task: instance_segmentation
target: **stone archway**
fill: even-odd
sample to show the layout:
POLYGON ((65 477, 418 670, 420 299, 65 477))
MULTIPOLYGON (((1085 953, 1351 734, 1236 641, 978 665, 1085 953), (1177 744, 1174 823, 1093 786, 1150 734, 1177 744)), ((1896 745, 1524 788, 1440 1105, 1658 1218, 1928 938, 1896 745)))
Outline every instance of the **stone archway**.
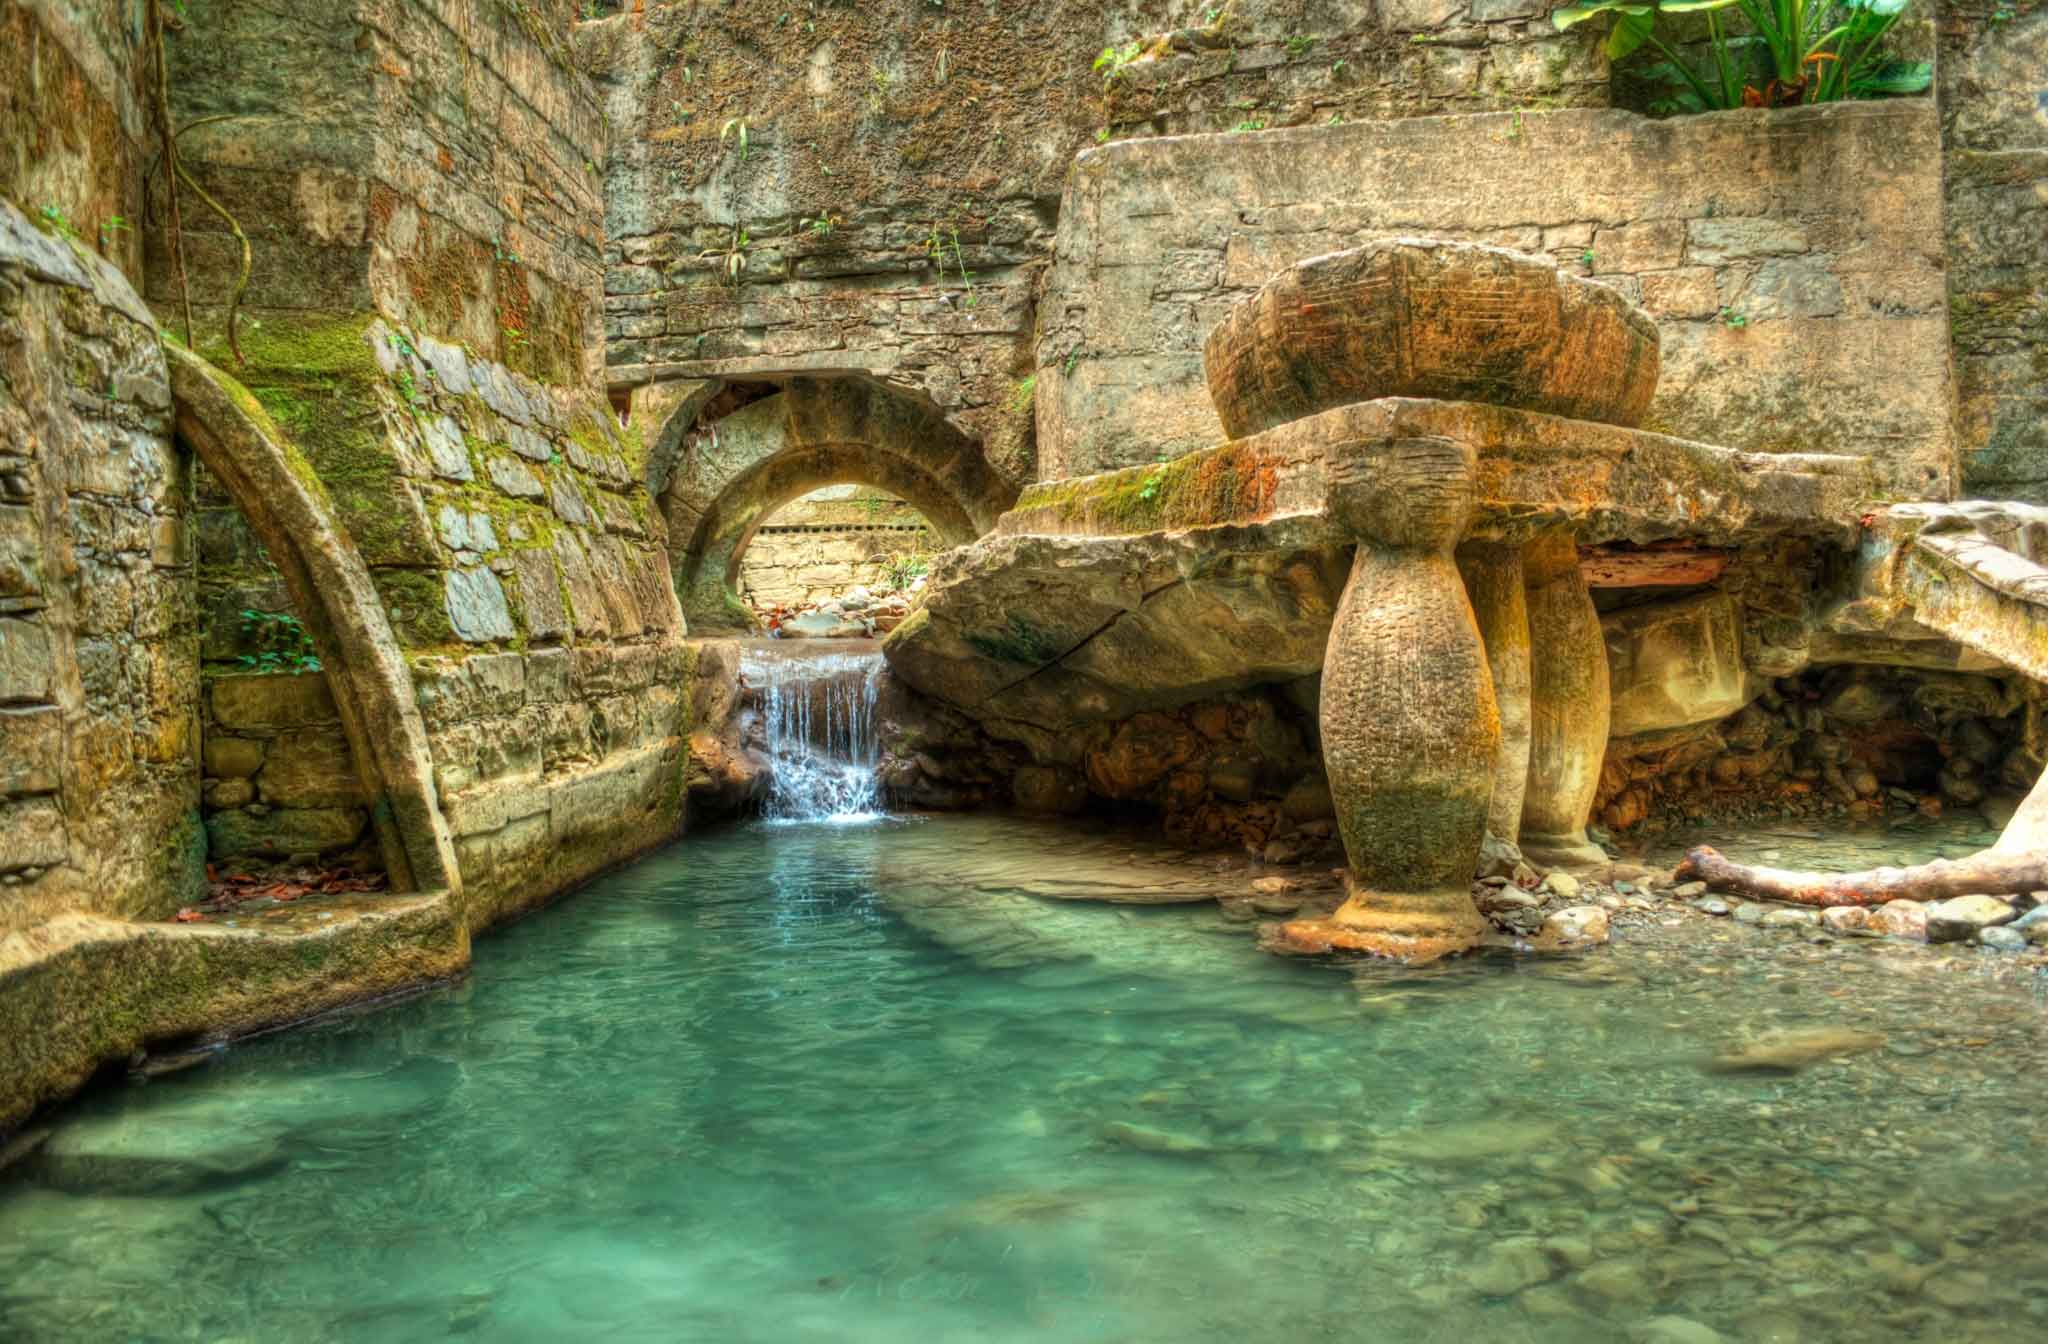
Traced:
POLYGON ((459 895, 460 879, 449 829, 438 805, 425 726, 417 707, 412 680, 366 566, 309 465, 274 427, 253 397, 225 374, 180 346, 165 342, 178 435, 224 486, 273 561, 322 659, 394 890, 446 890, 459 895))
MULTIPOLYGON (((694 630, 748 628, 752 618, 731 599, 740 557, 760 525, 782 505, 820 486, 849 482, 874 486, 896 495, 921 512, 946 544, 962 544, 986 532, 1015 500, 1017 489, 988 464, 978 443, 957 431, 932 408, 864 377, 788 379, 782 390, 700 428, 678 454, 661 497, 670 537, 672 570, 683 611, 694 630)), ((660 437, 676 437, 672 425, 660 437)))

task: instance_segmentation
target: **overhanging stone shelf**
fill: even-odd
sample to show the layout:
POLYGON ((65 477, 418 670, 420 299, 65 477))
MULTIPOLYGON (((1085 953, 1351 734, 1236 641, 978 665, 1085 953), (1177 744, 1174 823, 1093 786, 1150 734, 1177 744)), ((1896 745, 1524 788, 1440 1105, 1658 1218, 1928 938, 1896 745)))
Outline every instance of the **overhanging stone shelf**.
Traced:
MULTIPOLYGON (((1874 481, 1861 458, 1744 454, 1627 427, 1473 402, 1385 397, 1318 411, 1172 462, 1029 488, 988 538, 949 554, 934 568, 923 607, 884 644, 891 666, 911 684, 1045 750, 1077 727, 1248 685, 1321 675, 1320 712, 1325 763, 1350 866, 1351 897, 1332 920, 1285 925, 1284 935, 1302 951, 1347 948, 1424 959, 1469 946, 1481 930, 1468 882, 1488 828, 1547 863, 1602 860, 1583 832, 1609 732, 1609 687, 1600 624, 1576 558, 1579 544, 1680 539, 1724 546, 1787 535, 1850 543, 1874 481)), ((1469 292, 1479 313, 1501 306, 1488 284, 1582 286, 1535 259, 1503 268, 1497 250, 1399 241, 1359 250, 1402 252, 1402 264, 1443 273, 1435 292, 1469 292)), ((1603 289, 1601 303, 1555 302, 1559 322, 1618 303, 1603 289)), ((1455 306, 1436 319, 1466 331, 1477 318, 1455 306)), ((1245 307, 1275 305, 1265 290, 1245 307)))

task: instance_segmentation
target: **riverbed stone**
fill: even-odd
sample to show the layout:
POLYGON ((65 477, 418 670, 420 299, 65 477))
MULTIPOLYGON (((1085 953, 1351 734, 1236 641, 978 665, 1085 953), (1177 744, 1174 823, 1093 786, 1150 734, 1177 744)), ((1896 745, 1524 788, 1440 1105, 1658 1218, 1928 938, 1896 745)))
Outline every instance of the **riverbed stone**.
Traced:
POLYGON ((2007 926, 1993 926, 1980 929, 1976 936, 1978 942, 1984 946, 2007 952, 2024 951, 2030 945, 2026 935, 2007 926))
POLYGON ((1927 938, 1927 908, 1921 902, 1898 898, 1870 912, 1868 926, 1872 931, 1885 935, 1920 940, 1927 938))
POLYGON ((1466 1282, 1475 1292, 1488 1297, 1504 1297, 1548 1280, 1554 1275, 1551 1258, 1534 1238, 1516 1238, 1494 1244, 1464 1275, 1466 1282))
POLYGON ((1598 905, 1576 905, 1555 912, 1544 920, 1539 938, 1541 943, 1560 948, 1593 946, 1606 943, 1610 935, 1610 913, 1598 905))
POLYGON ((2004 901, 1989 895, 1976 894, 1958 897, 1927 906, 1925 912, 1925 929, 1927 940, 1932 943, 1964 941, 1976 936, 1981 929, 2011 922, 2015 916, 2012 907, 2004 901))
POLYGON ((1859 906, 1840 906, 1824 909, 1821 913, 1821 924, 1830 931, 1837 933, 1858 933, 1868 931, 1871 921, 1871 913, 1867 908, 1859 906))

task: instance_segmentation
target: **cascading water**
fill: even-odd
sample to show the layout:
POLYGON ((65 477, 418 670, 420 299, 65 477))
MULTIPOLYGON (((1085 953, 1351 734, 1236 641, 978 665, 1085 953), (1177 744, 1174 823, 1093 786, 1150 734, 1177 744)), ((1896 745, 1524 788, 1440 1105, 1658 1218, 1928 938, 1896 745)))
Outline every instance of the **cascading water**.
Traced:
POLYGON ((882 817, 877 772, 880 752, 875 715, 882 665, 880 651, 865 641, 850 652, 843 640, 821 647, 810 641, 780 641, 748 651, 741 664, 744 677, 759 692, 761 744, 772 765, 772 782, 762 813, 768 821, 854 823, 882 817))

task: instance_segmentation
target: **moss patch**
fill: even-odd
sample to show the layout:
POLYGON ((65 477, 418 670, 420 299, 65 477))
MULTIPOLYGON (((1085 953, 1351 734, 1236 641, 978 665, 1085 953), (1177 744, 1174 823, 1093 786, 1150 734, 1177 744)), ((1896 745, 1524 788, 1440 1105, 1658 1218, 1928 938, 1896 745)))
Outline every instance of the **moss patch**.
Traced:
POLYGON ((1111 535, 1254 521, 1269 515, 1277 492, 1279 459, 1238 441, 1147 467, 1133 467, 1101 475, 1029 486, 1019 499, 1015 512, 1045 514, 1034 524, 1055 530, 1111 535))

